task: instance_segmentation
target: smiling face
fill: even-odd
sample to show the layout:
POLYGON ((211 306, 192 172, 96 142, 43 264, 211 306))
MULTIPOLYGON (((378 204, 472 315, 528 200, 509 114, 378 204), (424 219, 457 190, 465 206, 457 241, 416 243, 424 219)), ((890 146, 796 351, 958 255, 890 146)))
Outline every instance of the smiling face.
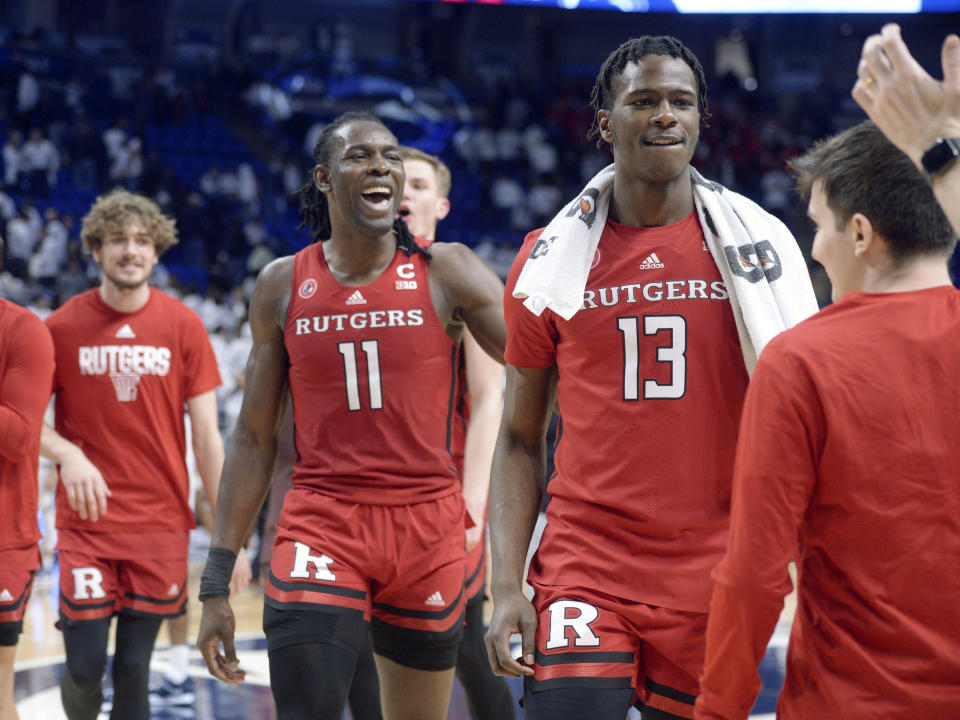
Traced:
POLYGON ((663 55, 646 55, 638 61, 626 63, 614 86, 614 98, 610 109, 601 109, 597 114, 601 137, 612 146, 618 171, 625 170, 639 180, 652 183, 667 183, 686 173, 699 138, 700 114, 697 105, 697 85, 693 71, 683 60, 663 55))
POLYGON ((389 231, 396 217, 404 184, 404 169, 396 138, 380 122, 360 120, 344 124, 335 132, 335 147, 331 153, 329 166, 319 165, 314 169, 314 179, 317 186, 328 198, 331 222, 334 228, 340 221, 379 233, 389 231))
POLYGON ((111 285, 120 290, 135 290, 145 285, 158 261, 158 256, 154 237, 147 232, 141 219, 135 215, 130 215, 121 227, 111 228, 105 233, 99 246, 92 249, 92 254, 101 269, 103 283, 111 285))
POLYGON ((430 240, 434 240, 437 223, 448 214, 450 207, 449 200, 440 195, 437 174, 433 166, 424 160, 406 159, 404 165, 406 178, 399 213, 415 236, 430 240))

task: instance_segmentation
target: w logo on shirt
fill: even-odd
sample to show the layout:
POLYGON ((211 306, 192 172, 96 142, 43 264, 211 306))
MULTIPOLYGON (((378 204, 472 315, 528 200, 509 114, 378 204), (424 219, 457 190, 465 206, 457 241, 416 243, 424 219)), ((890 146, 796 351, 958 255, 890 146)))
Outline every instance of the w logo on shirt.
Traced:
POLYGON ((650 269, 661 269, 665 267, 655 252, 649 255, 639 266, 639 269, 643 270, 650 269))
POLYGON ((139 375, 129 374, 111 374, 110 376, 115 388, 118 402, 134 402, 137 398, 137 387, 141 378, 139 375))

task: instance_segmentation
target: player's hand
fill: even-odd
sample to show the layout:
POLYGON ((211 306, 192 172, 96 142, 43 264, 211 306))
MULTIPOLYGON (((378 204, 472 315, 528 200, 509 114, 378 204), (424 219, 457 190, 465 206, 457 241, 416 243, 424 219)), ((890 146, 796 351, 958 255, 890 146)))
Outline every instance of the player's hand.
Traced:
POLYGON ((484 529, 482 525, 477 525, 466 530, 465 537, 465 547, 467 552, 469 552, 477 546, 483 537, 483 533, 484 529))
POLYGON ((231 598, 242 591, 250 584, 252 577, 252 569, 247 554, 243 548, 237 555, 229 586, 231 598))
POLYGON ((912 56, 901 38, 899 25, 886 24, 879 35, 870 36, 865 42, 857 71, 858 78, 852 90, 852 96, 889 139, 919 166, 922 153, 940 137, 960 137, 960 39, 955 35, 947 36, 942 51, 944 81, 938 81, 929 75, 912 56))
POLYGON ((520 591, 495 598, 493 616, 485 639, 489 661, 494 674, 516 677, 533 674, 537 617, 534 607, 520 591), (521 658, 515 660, 511 654, 509 641, 512 634, 519 632, 522 637, 521 658))
POLYGON ((79 449, 75 452, 71 452, 60 466, 60 475, 70 507, 78 513, 81 519, 97 522, 107 511, 107 500, 112 494, 97 467, 79 449))
POLYGON ((227 599, 223 598, 210 598, 202 602, 203 606, 198 635, 197 645, 212 676, 233 685, 237 685, 245 679, 246 672, 240 668, 234 647, 235 617, 227 599), (224 652, 220 653, 221 642, 224 652))

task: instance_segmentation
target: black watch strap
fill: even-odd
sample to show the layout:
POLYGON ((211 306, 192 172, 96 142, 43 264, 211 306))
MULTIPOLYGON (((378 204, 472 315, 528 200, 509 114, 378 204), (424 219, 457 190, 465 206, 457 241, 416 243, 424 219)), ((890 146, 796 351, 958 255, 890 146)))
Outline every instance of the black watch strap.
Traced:
POLYGON ((925 172, 932 178, 946 171, 960 155, 960 137, 952 138, 938 138, 934 145, 925 151, 921 159, 921 163, 925 172))

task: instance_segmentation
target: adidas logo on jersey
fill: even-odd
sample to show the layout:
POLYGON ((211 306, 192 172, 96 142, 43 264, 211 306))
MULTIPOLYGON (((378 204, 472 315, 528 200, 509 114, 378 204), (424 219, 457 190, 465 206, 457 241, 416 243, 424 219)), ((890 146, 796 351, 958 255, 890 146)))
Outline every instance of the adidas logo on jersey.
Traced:
POLYGON ((366 300, 358 289, 346 300, 346 305, 353 305, 366 304, 366 300))
POLYGON ((118 338, 135 338, 136 336, 129 324, 125 324, 116 332, 115 337, 118 338))
POLYGON ((426 605, 443 607, 446 604, 438 590, 425 600, 426 605))
POLYGON ((8 589, 4 588, 0 593, 0 602, 12 602, 14 599, 12 595, 8 589))
POLYGON ((167 593, 168 596, 176 596, 179 592, 179 588, 178 584, 174 583, 170 587, 167 593))
POLYGON ((652 269, 661 269, 665 267, 663 263, 660 260, 656 253, 652 253, 639 265, 639 269, 643 270, 652 269))

